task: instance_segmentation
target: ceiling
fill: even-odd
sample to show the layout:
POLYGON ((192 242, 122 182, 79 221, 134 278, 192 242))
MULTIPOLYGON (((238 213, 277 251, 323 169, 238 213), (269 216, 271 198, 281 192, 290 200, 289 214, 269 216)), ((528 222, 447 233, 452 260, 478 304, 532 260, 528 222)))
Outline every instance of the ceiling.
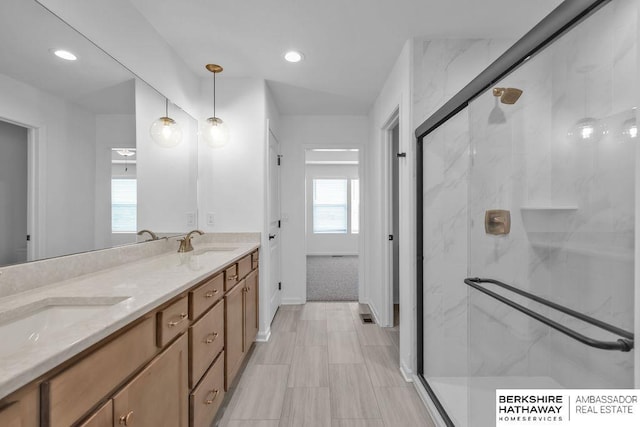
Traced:
POLYGON ((218 63, 225 68, 220 81, 225 77, 256 77, 266 79, 282 114, 366 114, 379 92, 406 40, 410 38, 493 38, 517 40, 559 4, 560 0, 310 0, 139 0, 129 0, 198 75, 204 77, 210 75, 203 67, 208 63, 218 63), (305 60, 297 64, 286 63, 281 56, 290 48, 304 52, 305 60))
POLYGON ((134 108, 133 75, 127 70, 75 31, 34 1, 16 0, 2 0, 2 13, 0 13, 0 73, 77 104, 97 114, 133 114, 134 108), (78 57, 78 61, 64 61, 54 56, 51 51, 61 47, 73 51, 78 57))

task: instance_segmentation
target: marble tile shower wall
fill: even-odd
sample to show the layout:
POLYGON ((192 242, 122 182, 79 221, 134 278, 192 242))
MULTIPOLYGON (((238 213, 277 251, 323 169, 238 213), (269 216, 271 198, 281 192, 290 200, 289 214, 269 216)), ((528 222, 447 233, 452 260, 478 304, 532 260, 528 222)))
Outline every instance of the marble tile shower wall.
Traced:
MULTIPOLYGON (((469 108, 472 161, 469 173, 469 266, 471 274, 505 281, 629 330, 633 330, 635 187, 635 142, 621 132, 623 121, 634 117, 637 103, 637 4, 632 0, 622 0, 610 3, 497 85, 522 88, 524 93, 516 105, 502 105, 488 92, 472 102, 469 108), (483 221, 485 209, 510 209, 512 218, 511 233, 507 236, 485 235, 483 221), (583 117, 594 117, 606 134, 595 142, 568 136, 568 130, 583 117)), ((469 373, 473 376, 547 376, 564 386, 576 388, 621 388, 633 386, 633 354, 591 349, 477 293, 471 293, 469 309, 469 373)), ((561 322, 586 334, 609 340, 615 339, 573 320, 560 318, 561 322)))
MULTIPOLYGON (((469 131, 468 114, 465 110, 424 140, 424 233, 426 237, 424 245, 425 315, 425 372, 428 377, 453 376, 467 376, 467 292, 462 280, 467 276, 468 229, 467 224, 467 189, 469 165, 469 131)), ((416 126, 426 119, 461 89, 513 43, 509 40, 414 40, 413 77, 413 119, 416 126)))

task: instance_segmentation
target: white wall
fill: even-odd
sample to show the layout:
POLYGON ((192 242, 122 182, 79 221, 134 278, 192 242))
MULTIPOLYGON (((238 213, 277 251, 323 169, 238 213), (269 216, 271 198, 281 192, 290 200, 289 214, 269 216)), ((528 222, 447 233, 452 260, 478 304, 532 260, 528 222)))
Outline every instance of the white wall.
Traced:
POLYGON ((37 0, 83 34, 116 59, 193 116, 197 118, 200 95, 200 86, 199 79, 187 66, 173 49, 135 7, 127 0, 111 0, 107 2, 100 0, 37 0))
MULTIPOLYGON (((227 145, 219 148, 212 148, 201 141, 199 145, 199 206, 201 219, 200 224, 203 231, 216 232, 263 232, 265 210, 264 206, 265 136, 265 85, 263 80, 248 78, 219 78, 216 83, 216 115, 226 122, 230 131, 230 139, 227 145), (207 213, 214 213, 214 225, 207 224, 207 213)), ((201 121, 213 115, 212 101, 211 96, 204 96, 202 102, 203 115, 201 121)), ((202 79, 202 94, 212 94, 212 79, 202 79)))
MULTIPOLYGON (((95 171, 96 176, 95 189, 95 248, 104 248, 136 241, 136 236, 111 235, 111 189, 112 167, 112 148, 136 148, 136 127, 135 114, 101 114, 96 116, 96 148, 95 171)), ((135 169, 135 165, 129 169, 135 169)))
MULTIPOLYGON (((328 165, 306 164, 306 189, 307 193, 306 210, 307 219, 306 234, 306 251, 307 255, 358 255, 358 250, 359 234, 353 234, 348 229, 346 234, 313 234, 313 180, 327 178, 343 178, 351 180, 359 178, 358 165, 328 165)), ((348 210, 349 222, 351 217, 351 209, 348 210)), ((349 188, 348 195, 349 199, 351 194, 349 188)), ((349 187, 351 181, 347 181, 349 187)))
POLYGON ((305 194, 305 148, 327 148, 332 147, 359 148, 365 156, 368 136, 367 131, 368 122, 366 116, 281 116, 281 140, 283 160, 281 169, 282 191, 282 240, 284 265, 282 278, 283 286, 283 302, 293 304, 304 303, 306 299, 305 194))
POLYGON ((136 119, 137 175, 137 184, 138 210, 137 215, 138 229, 148 229, 161 233, 188 232, 196 227, 197 205, 197 124, 195 120, 180 110, 170 105, 169 114, 181 127, 183 135, 182 142, 174 147, 161 147, 151 139, 149 129, 152 123, 165 113, 165 99, 143 82, 136 80, 135 89, 136 119), (193 219, 190 223, 189 215, 193 219))
POLYGON ((37 141, 35 145, 41 163, 37 167, 37 176, 30 176, 36 180, 39 200, 36 204, 40 219, 40 228, 47 234, 30 231, 35 245, 39 248, 38 257, 50 257, 94 249, 95 134, 95 116, 57 97, 0 74, 0 118, 34 129, 37 141))
POLYGON ((27 128, 0 121, 0 266, 26 261, 27 204, 27 128))
POLYGON ((387 240, 391 230, 388 213, 392 202, 386 198, 386 189, 390 180, 389 147, 391 140, 385 128, 395 112, 399 112, 400 152, 407 152, 407 157, 400 160, 399 170, 400 226, 400 365, 406 376, 415 371, 415 309, 415 210, 415 148, 411 115, 412 41, 408 40, 405 44, 394 66, 369 114, 369 144, 363 164, 361 190, 363 194, 363 229, 364 239, 361 243, 361 255, 365 260, 364 276, 361 280, 361 299, 369 304, 380 325, 390 325, 393 320, 391 311, 392 289, 390 273, 384 267, 385 261, 390 259, 391 243, 387 240))

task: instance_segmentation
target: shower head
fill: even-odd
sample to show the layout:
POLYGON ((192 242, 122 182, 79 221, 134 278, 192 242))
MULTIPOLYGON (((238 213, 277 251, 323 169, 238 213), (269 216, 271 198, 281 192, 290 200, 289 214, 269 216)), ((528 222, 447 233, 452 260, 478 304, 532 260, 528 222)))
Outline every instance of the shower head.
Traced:
POLYGON ((500 101, 505 104, 515 104, 524 91, 516 88, 493 88, 493 95, 496 97, 500 97, 500 101))

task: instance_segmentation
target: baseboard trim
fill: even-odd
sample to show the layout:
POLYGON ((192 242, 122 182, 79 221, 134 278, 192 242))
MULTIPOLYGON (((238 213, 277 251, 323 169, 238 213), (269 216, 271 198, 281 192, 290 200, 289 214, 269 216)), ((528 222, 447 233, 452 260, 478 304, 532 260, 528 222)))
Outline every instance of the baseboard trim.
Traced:
POLYGON ((414 378, 412 370, 405 365, 402 361, 399 368, 402 375, 405 381, 409 383, 413 383, 414 382, 414 378))
POLYGON ((412 375, 413 383, 414 387, 424 404, 436 427, 447 427, 445 422, 441 417, 439 412, 428 394, 426 390, 422 385, 421 381, 418 379, 416 375, 412 375))
POLYGON ((307 302, 301 298, 296 298, 298 297, 294 298, 283 298, 281 302, 281 305, 297 305, 304 304, 307 302))
POLYGON ((381 327, 386 327, 380 323, 380 318, 375 308, 372 304, 368 303, 369 308, 371 313, 372 314, 377 325, 378 325, 381 327))
POLYGON ((271 329, 269 328, 268 330, 263 332, 261 330, 258 334, 256 338, 256 342, 268 342, 270 338, 271 334, 271 329))

